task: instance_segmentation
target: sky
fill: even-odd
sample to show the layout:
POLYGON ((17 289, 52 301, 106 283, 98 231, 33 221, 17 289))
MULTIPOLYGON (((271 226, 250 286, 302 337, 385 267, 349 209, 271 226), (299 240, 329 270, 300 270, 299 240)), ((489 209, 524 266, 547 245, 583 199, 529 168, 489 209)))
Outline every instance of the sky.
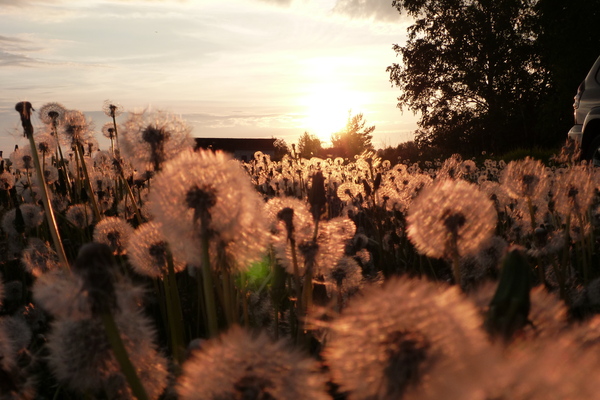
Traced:
MULTIPOLYGON (((0 149, 9 152, 24 141, 15 103, 28 100, 36 110, 48 102, 58 102, 67 108, 83 111, 94 123, 97 133, 108 119, 101 110, 106 99, 121 105, 125 111, 160 110, 181 115, 191 126, 194 137, 280 138, 292 145, 305 132, 315 135, 327 144, 332 134, 343 128, 349 115, 362 113, 368 126, 375 125, 373 144, 378 149, 412 140, 417 118, 412 112, 396 108, 400 89, 391 85, 386 67, 400 61, 392 49, 393 44, 405 44, 408 21, 391 6, 391 0, 226 0, 0 0, 0 149)), ((118 122, 124 122, 128 115, 124 113, 118 122)), ((35 115, 34 126, 42 124, 35 115)), ((98 132, 101 148, 105 144, 98 132)))

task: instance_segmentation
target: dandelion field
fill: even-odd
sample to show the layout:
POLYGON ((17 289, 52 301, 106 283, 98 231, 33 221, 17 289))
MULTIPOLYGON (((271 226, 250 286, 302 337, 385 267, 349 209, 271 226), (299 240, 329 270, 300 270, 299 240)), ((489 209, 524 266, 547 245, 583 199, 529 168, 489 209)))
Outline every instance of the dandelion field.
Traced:
POLYGON ((458 156, 420 163, 382 160, 373 152, 352 159, 305 159, 287 155, 277 162, 261 152, 245 164, 224 153, 195 149, 189 126, 177 116, 163 112, 132 112, 122 125, 116 123, 122 108, 108 101, 103 105, 107 120, 100 132, 111 141, 109 149, 99 149, 92 125, 84 114, 51 102, 36 110, 26 101, 16 105, 29 145, 14 150, 0 172, 0 399, 501 399, 600 399, 600 242, 600 171, 563 153, 548 165, 531 158, 508 162, 489 159, 479 164, 458 156), (42 125, 33 128, 32 117, 36 112, 42 125))

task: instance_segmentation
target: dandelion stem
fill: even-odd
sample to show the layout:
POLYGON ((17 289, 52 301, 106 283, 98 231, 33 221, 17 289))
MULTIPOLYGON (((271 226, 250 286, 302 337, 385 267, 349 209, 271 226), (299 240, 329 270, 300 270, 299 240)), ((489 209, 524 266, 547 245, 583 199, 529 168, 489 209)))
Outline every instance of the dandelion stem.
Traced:
POLYGON ((33 130, 27 134, 29 141, 36 171, 42 192, 42 199, 46 213, 45 213, 54 245, 61 264, 68 269, 69 265, 67 259, 58 228, 55 217, 46 183, 42 171, 38 154, 33 136, 33 130))
POLYGON ((100 314, 104 325, 108 340, 112 348, 113 352, 130 387, 134 396, 139 400, 147 400, 148 397, 144 388, 128 355, 113 316, 109 310, 100 314))
POLYGON ((81 151, 81 147, 77 144, 75 147, 76 155, 80 161, 82 170, 83 170, 85 181, 94 213, 97 222, 101 221, 101 216, 89 176, 86 164, 83 155, 81 151))
POLYGON ((208 234, 206 231, 206 225, 203 220, 202 227, 201 241, 202 251, 202 264, 201 269, 202 271, 203 291, 205 302, 206 311, 208 322, 208 334, 209 338, 215 337, 218 332, 218 324, 216 306, 215 297, 209 251, 209 239, 208 234))

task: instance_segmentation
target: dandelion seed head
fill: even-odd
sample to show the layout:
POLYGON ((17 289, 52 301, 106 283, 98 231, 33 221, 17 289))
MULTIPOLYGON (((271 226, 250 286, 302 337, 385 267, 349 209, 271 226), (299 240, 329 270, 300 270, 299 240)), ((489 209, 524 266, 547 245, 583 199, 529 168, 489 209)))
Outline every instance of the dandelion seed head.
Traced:
POLYGON ((549 188, 549 182, 544 164, 540 161, 527 157, 525 160, 510 161, 500 176, 500 183, 505 187, 507 191, 512 197, 517 199, 524 198, 536 198, 542 196, 547 196, 547 192, 549 188))
POLYGON ((42 122, 48 125, 50 125, 54 123, 59 124, 67 111, 64 106, 59 103, 54 102, 50 102, 43 105, 39 110, 39 117, 42 122))
POLYGON ((80 229, 84 229, 91 225, 94 221, 94 217, 93 212, 90 205, 84 204, 74 204, 69 207, 66 211, 66 216, 67 220, 75 226, 80 229))
POLYGON ((102 126, 101 131, 104 137, 111 139, 111 140, 116 138, 116 133, 113 122, 107 122, 102 126))
POLYGON ((114 255, 121 255, 125 254, 128 243, 134 229, 126 220, 118 217, 105 217, 95 226, 93 236, 95 242, 106 244, 112 251, 114 255))
POLYGON ((121 115, 123 111, 123 107, 119 104, 107 99, 107 100, 104 101, 102 109, 106 116, 111 117, 117 117, 121 115))
POLYGON ((50 130, 46 130, 39 133, 34 136, 34 137, 38 152, 42 154, 42 155, 47 154, 46 160, 47 164, 50 160, 48 155, 55 151, 59 143, 58 138, 52 134, 50 130))
POLYGON ((407 217, 408 226, 407 231, 409 238, 415 245, 420 253, 436 258, 448 257, 448 239, 455 237, 458 254, 464 256, 476 253, 491 237, 496 227, 497 215, 492 202, 486 195, 478 190, 476 186, 465 181, 444 180, 425 188, 412 204, 407 217))
POLYGON ((28 145, 21 148, 16 149, 9 155, 9 159, 11 162, 14 168, 22 171, 26 171, 30 170, 34 168, 33 162, 33 158, 31 150, 31 147, 28 145))
MULTIPOLYGON (((162 276, 166 273, 168 244, 162 232, 162 225, 154 220, 139 226, 132 234, 127 246, 127 251, 129 260, 134 270, 141 275, 157 278, 162 276)), ((173 253, 174 271, 179 272, 185 269, 185 263, 181 261, 179 255, 173 253)))
POLYGON ((591 206, 594 199, 596 187, 591 170, 587 168, 575 167, 562 174, 557 176, 553 186, 553 196, 556 211, 565 217, 572 214, 581 216, 586 215, 588 210, 591 206))
MULTIPOLYGON (((269 200, 265 207, 271 230, 271 239, 274 249, 277 258, 290 274, 294 273, 292 258, 292 240, 299 251, 302 246, 307 253, 312 247, 314 250, 314 243, 312 243, 312 238, 314 231, 314 223, 312 215, 306 202, 292 197, 285 197, 283 198, 274 198, 269 200)), ((303 272, 304 265, 301 261, 299 267, 299 272, 303 272)))
MULTIPOLYGON (((404 395, 410 398, 435 398, 453 381, 463 383, 463 398, 468 398, 469 386, 468 381, 479 375, 476 358, 491 349, 481 328, 481 320, 476 310, 467 299, 462 296, 457 288, 452 288, 425 281, 397 278, 389 281, 382 287, 365 288, 361 294, 352 298, 339 317, 332 321, 330 327, 330 337, 323 352, 325 363, 330 369, 334 380, 348 395, 349 399, 377 398, 382 399, 397 399, 404 395)), ((446 393, 447 398, 453 398, 451 393, 446 393)), ((489 356, 494 357, 491 350, 489 356)))
MULTIPOLYGON (((245 269, 249 263, 261 258, 268 239, 267 222, 263 215, 264 202, 252 185, 248 176, 231 157, 221 152, 204 151, 194 152, 188 149, 166 164, 162 172, 156 176, 149 199, 149 208, 156 221, 162 223, 165 236, 175 252, 180 251, 184 260, 192 265, 200 265, 202 261, 201 244, 202 235, 207 235, 213 248, 222 247, 235 267, 245 269)), ((211 254, 216 257, 214 250, 211 254)))
POLYGON ((5 172, 0 173, 0 190, 8 190, 12 188, 15 184, 15 178, 13 174, 8 171, 3 171, 5 172))
POLYGON ((85 146, 87 142, 93 138, 93 127, 91 121, 88 121, 85 115, 81 111, 75 110, 69 110, 64 115, 64 120, 61 126, 61 132, 69 142, 71 146, 85 146))
MULTIPOLYGON (((58 380, 80 394, 105 392, 127 394, 124 398, 134 398, 127 388, 127 383, 121 372, 121 368, 114 355, 107 339, 103 324, 99 319, 79 319, 59 318, 52 323, 52 329, 48 337, 47 345, 49 352, 48 361, 52 371, 58 380)), ((155 333, 150 321, 136 310, 130 310, 116 314, 115 319, 128 355, 150 399, 157 399, 166 387, 167 381, 166 359, 156 351, 155 343, 155 333)))
POLYGON ((26 270, 36 277, 40 276, 48 271, 54 270, 60 267, 58 256, 56 252, 50 247, 48 243, 38 238, 33 237, 28 239, 28 244, 22 254, 21 260, 26 270))
POLYGON ((194 142, 191 136, 191 128, 181 117, 165 112, 160 111, 153 113, 130 113, 130 117, 125 123, 121 131, 120 144, 124 154, 138 170, 158 172, 164 163, 172 159, 182 152, 193 148, 194 142))
POLYGON ((336 293, 339 293, 343 302, 345 303, 339 306, 344 306, 346 301, 360 290, 363 284, 362 270, 355 259, 351 257, 342 257, 334 267, 329 269, 325 277, 326 287, 327 293, 330 298, 336 293))
POLYGON ((44 213, 40 206, 33 204, 24 203, 19 206, 22 221, 17 220, 17 210, 13 208, 6 212, 2 218, 2 228, 4 232, 10 235, 15 236, 21 233, 17 228, 19 224, 22 224, 21 229, 28 231, 32 230, 41 225, 44 220, 44 213))
POLYGON ((208 399, 296 399, 329 399, 325 389, 326 378, 319 371, 318 363, 299 352, 287 342, 282 340, 274 342, 264 333, 254 335, 238 327, 234 327, 220 337, 204 342, 201 348, 193 351, 191 357, 183 366, 183 371, 179 379, 176 389, 181 400, 208 399))
POLYGON ((441 180, 444 179, 458 179, 462 177, 464 173, 464 169, 462 167, 463 160, 461 155, 457 154, 453 154, 450 158, 446 159, 437 173, 436 177, 441 180))

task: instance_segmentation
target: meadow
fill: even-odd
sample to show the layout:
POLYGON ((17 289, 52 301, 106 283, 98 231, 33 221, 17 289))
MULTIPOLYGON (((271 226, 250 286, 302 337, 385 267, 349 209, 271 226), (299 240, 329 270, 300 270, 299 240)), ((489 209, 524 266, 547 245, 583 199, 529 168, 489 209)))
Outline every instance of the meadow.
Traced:
POLYGON ((529 157, 507 162, 493 158, 479 162, 456 155, 442 161, 383 160, 371 151, 351 159, 304 159, 290 153, 277 161, 259 152, 246 164, 222 152, 195 149, 190 127, 179 117, 163 111, 131 113, 123 124, 116 124, 122 107, 107 100, 103 106, 107 121, 97 133, 86 115, 51 102, 35 110, 26 101, 16 105, 29 145, 14 150, 0 169, 0 399, 8 399, 460 399, 600 399, 600 263, 598 259, 600 224, 600 172, 576 159, 575 149, 566 147, 548 163, 529 157), (110 148, 99 149, 96 133, 110 139, 110 148), (35 111, 42 125, 34 127, 31 121, 35 111))

